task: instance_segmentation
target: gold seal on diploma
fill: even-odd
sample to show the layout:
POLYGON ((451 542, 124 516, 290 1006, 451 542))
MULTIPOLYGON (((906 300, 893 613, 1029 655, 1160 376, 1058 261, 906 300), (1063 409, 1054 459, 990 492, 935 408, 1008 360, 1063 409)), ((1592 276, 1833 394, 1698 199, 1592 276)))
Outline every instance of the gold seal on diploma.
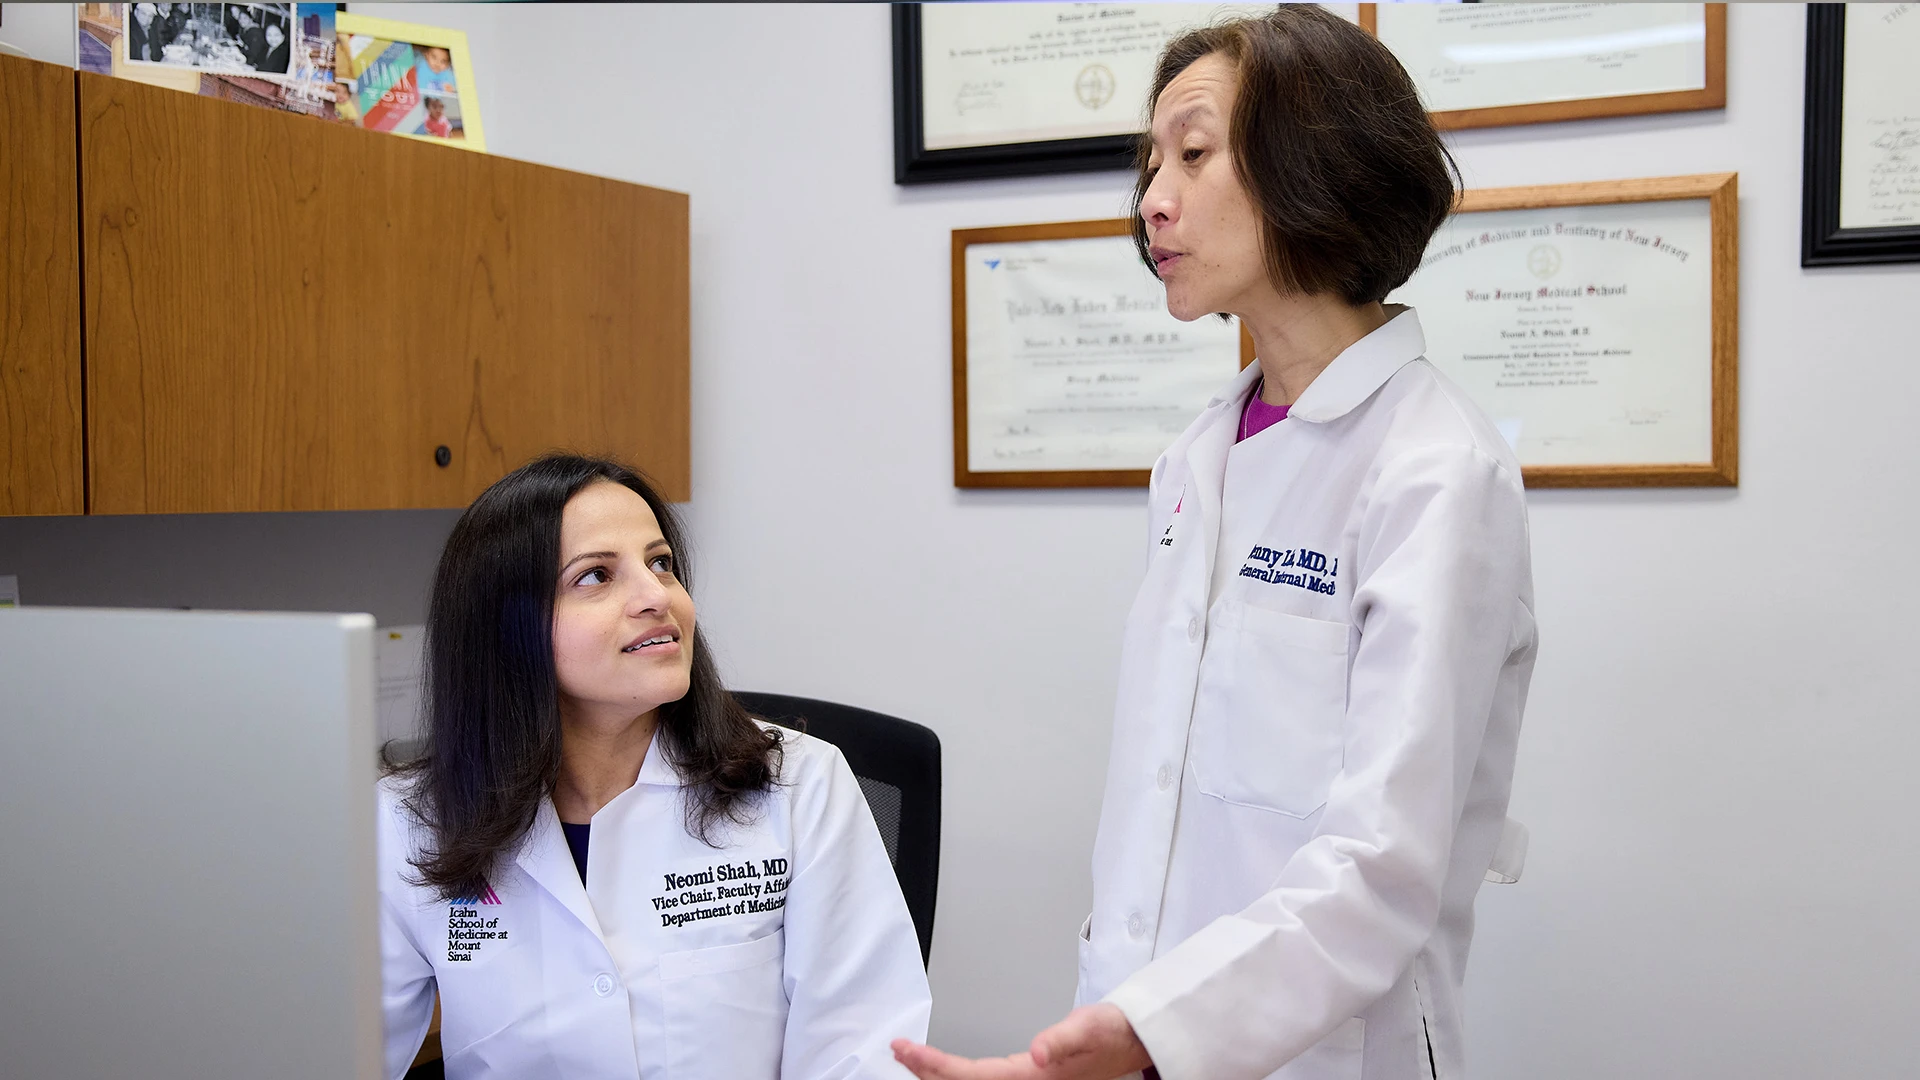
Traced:
POLYGON ((1116 80, 1112 71, 1105 64, 1093 63, 1082 69, 1075 81, 1075 92, 1081 104, 1090 110, 1098 110, 1110 102, 1115 94, 1116 80))

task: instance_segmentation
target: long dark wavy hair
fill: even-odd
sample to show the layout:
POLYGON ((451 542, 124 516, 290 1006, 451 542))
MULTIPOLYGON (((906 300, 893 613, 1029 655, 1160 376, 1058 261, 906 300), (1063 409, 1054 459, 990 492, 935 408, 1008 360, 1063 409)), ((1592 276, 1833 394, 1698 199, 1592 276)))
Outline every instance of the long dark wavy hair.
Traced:
MULTIPOLYGON (((651 507, 674 554, 676 576, 691 587, 683 529, 665 500, 636 472, 612 460, 554 453, 522 466, 490 487, 460 516, 441 554, 432 589, 426 632, 426 741, 421 755, 389 770, 409 780, 404 805, 432 832, 433 844, 413 861, 421 883, 447 899, 483 893, 487 875, 524 840, 559 779, 562 734, 552 628, 560 561, 559 542, 564 505, 592 482, 616 482, 639 494, 651 507)), ((693 636, 690 690, 682 699, 660 706, 653 749, 665 752, 684 780, 686 828, 710 845, 721 823, 747 820, 752 795, 774 785, 783 756, 779 734, 762 729, 724 687, 697 625, 693 636)))

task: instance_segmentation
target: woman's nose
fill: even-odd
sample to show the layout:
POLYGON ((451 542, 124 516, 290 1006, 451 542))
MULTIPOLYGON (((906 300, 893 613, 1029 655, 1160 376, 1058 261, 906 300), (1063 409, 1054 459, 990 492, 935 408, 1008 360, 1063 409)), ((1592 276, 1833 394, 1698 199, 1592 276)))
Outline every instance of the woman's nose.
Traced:
POLYGON ((1170 182, 1164 181, 1164 170, 1150 184, 1141 201, 1140 210, 1141 217, 1148 225, 1158 228, 1174 223, 1178 216, 1178 203, 1172 192, 1170 182))
POLYGON ((666 614, 671 596, 670 590, 658 577, 652 574, 636 575, 628 600, 627 609, 629 615, 666 614))

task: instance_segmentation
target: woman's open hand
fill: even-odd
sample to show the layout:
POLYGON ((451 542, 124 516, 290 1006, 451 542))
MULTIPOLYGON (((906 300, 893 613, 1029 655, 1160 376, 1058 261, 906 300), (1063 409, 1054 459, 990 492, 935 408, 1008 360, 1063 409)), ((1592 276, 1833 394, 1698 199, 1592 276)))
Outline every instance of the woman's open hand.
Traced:
POLYGON ((1027 1052, 1002 1058, 966 1059, 902 1039, 891 1044, 896 1058, 921 1080, 1113 1080, 1152 1065, 1151 1060, 1122 1011, 1110 1004, 1101 1003, 1073 1010, 1066 1018, 1037 1035, 1027 1052))

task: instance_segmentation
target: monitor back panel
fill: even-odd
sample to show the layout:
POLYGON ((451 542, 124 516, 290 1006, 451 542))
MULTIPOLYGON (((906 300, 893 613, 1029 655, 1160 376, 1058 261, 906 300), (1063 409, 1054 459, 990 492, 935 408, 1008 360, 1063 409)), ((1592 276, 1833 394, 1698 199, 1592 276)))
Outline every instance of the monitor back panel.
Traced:
POLYGON ((208 1077, 371 1078, 380 1075, 380 1031, 375 877, 373 623, 367 615, 298 615, 24 608, 0 612, 0 1043, 9 1080, 79 1077, 203 1080, 208 1077))

